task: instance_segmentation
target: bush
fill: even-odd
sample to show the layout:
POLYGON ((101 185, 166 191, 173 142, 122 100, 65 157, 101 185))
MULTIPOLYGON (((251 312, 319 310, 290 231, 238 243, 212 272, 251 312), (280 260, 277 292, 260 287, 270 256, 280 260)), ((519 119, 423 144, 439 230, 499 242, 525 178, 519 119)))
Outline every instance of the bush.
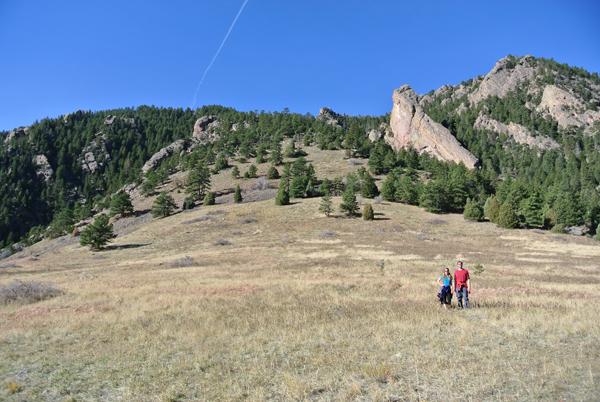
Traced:
POLYGON ((365 204, 363 208, 363 212, 362 216, 363 220, 374 220, 374 212, 372 208, 371 204, 365 204))
POLYGON ((555 233, 559 233, 563 234, 565 233, 565 229, 563 224, 558 224, 554 226, 553 226, 551 230, 551 231, 555 233))
POLYGON ((509 203, 504 203, 500 208, 497 222, 498 226, 506 228, 513 229, 519 227, 519 219, 511 204, 509 203))
POLYGON ((53 286, 52 282, 48 282, 32 281, 24 282, 20 280, 14 280, 11 284, 0 286, 0 302, 5 303, 12 303, 16 302, 27 303, 31 303, 44 300, 64 294, 64 291, 53 286))
POLYGON ((276 197, 275 201, 275 205, 283 206, 285 205, 289 205, 290 201, 290 196, 288 191, 284 188, 280 188, 276 197))
POLYGON ((101 214, 95 219, 93 223, 87 226, 80 234, 80 245, 82 246, 89 245, 91 249, 99 249, 105 246, 112 238, 116 237, 113 231, 113 225, 109 223, 109 217, 105 214, 101 214))
POLYGON ((268 169, 266 177, 268 179, 278 179, 280 176, 278 170, 273 166, 272 166, 268 169))
POLYGON ((234 202, 237 203, 241 203, 243 199, 242 196, 240 188, 239 184, 238 186, 237 184, 236 189, 234 195, 234 202))
POLYGON ((215 205, 215 196, 214 192, 210 192, 210 190, 206 195, 203 202, 203 205, 207 206, 211 205, 215 205))
POLYGON ((496 196, 490 200, 490 202, 488 208, 488 215, 487 215, 490 221, 494 223, 497 223, 501 206, 496 196))
POLYGON ((193 209, 195 205, 194 200, 192 197, 186 197, 184 200, 182 209, 184 210, 188 210, 193 209))
POLYGON ((467 201, 463 215, 464 219, 470 221, 482 222, 484 219, 484 211, 482 207, 476 201, 472 201, 467 197, 467 201))

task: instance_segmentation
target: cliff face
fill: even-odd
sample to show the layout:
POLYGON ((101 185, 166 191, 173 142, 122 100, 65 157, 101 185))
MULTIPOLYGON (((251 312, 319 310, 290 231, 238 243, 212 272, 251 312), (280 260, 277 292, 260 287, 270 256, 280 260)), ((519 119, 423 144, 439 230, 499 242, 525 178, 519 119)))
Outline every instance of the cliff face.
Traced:
POLYGON ((587 133, 595 122, 600 120, 600 112, 592 110, 586 109, 586 105, 579 99, 569 92, 554 85, 547 85, 544 90, 541 102, 535 110, 544 116, 549 115, 556 120, 561 128, 566 128, 571 125, 579 127, 584 126, 587 133))
POLYGON ((385 140, 397 151, 406 147, 414 147, 421 153, 426 151, 431 155, 445 161, 463 162, 469 169, 478 166, 479 160, 465 148, 459 142, 446 128, 432 120, 423 110, 419 104, 417 95, 410 86, 405 85, 394 91, 393 98, 394 105, 391 114, 390 126, 393 136, 385 136, 385 140))
POLYGON ((532 136, 527 128, 519 124, 511 122, 507 125, 490 118, 481 111, 473 126, 475 128, 481 130, 487 130, 506 135, 517 143, 520 144, 525 144, 542 150, 547 149, 554 149, 560 147, 558 143, 552 139, 538 133, 538 136, 532 136))

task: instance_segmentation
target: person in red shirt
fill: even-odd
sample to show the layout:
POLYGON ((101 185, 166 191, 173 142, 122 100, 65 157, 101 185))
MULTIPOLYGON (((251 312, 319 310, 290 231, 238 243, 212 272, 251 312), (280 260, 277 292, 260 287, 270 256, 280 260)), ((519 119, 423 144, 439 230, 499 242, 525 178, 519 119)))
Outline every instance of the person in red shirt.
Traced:
POLYGON ((465 308, 470 308, 468 296, 471 290, 470 281, 468 270, 463 269, 463 264, 462 260, 457 262, 458 268, 455 272, 454 277, 454 286, 456 290, 457 300, 459 308, 463 308, 463 298, 465 301, 465 308))

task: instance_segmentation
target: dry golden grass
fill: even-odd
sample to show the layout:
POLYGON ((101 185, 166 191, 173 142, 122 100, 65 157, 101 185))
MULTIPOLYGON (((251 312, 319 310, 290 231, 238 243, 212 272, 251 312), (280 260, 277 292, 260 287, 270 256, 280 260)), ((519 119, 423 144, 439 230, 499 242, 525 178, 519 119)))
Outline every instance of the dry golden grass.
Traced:
POLYGON ((325 217, 317 212, 320 199, 304 199, 285 207, 275 207, 272 201, 202 207, 197 211, 151 221, 113 242, 108 250, 97 253, 73 244, 44 253, 50 243, 42 242, 9 260, 17 266, 0 269, 0 285, 16 279, 50 281, 66 292, 60 297, 33 304, 0 305, 0 400, 155 401, 199 400, 300 401, 485 401, 600 400, 600 276, 598 244, 591 239, 498 229, 493 224, 465 222, 460 215, 435 216, 415 207, 385 203, 374 206, 376 221, 325 217), (477 262, 486 268, 481 276, 472 276, 471 310, 445 312, 438 306, 436 281, 445 266, 453 268, 460 258, 471 271, 477 262), (209 219, 184 225, 180 224, 218 209, 228 212, 209 219), (171 263, 190 256, 197 265, 172 268, 171 263), (232 245, 214 245, 219 238, 230 241, 232 245), (337 236, 319 237, 328 229, 337 236), (438 217, 447 223, 426 223, 438 217))

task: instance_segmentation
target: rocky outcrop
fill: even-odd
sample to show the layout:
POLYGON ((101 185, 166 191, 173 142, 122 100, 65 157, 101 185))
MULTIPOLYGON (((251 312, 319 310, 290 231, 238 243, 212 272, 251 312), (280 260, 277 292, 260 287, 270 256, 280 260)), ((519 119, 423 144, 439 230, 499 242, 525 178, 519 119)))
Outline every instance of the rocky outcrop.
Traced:
POLYGON ((156 168, 160 163, 164 159, 170 156, 174 153, 180 151, 183 147, 185 141, 181 139, 162 149, 156 153, 146 162, 142 168, 142 174, 145 174, 148 170, 156 168))
POLYGON ((101 132, 96 134, 96 138, 89 143, 82 151, 79 158, 79 162, 84 172, 89 172, 93 173, 111 161, 111 157, 107 150, 107 140, 104 133, 101 132))
POLYGON ((535 110, 544 115, 549 115, 556 120, 561 128, 565 128, 571 125, 579 127, 584 126, 589 129, 595 122, 600 120, 600 112, 591 110, 585 110, 585 106, 582 101, 578 99, 569 92, 554 85, 549 85, 545 87, 540 105, 535 110))
POLYGON ((529 61, 534 58, 528 55, 521 59, 514 68, 508 68, 511 61, 510 55, 498 61, 494 67, 486 76, 476 90, 469 94, 468 98, 471 104, 476 105, 480 101, 490 96, 497 96, 501 98, 505 96, 508 92, 514 91, 516 87, 525 81, 533 79, 535 75, 535 68, 530 66, 529 61))
POLYGON ((479 165, 479 160, 465 148, 459 142, 446 128, 432 120, 418 103, 418 97, 409 85, 405 85, 394 91, 390 124, 393 136, 385 136, 385 140, 397 151, 407 147, 414 147, 421 153, 426 151, 431 155, 445 161, 463 162, 469 168, 473 168, 479 165))
MULTIPOLYGON (((104 123, 106 125, 112 125, 117 117, 118 116, 109 115, 106 119, 104 123)), ((132 124, 136 123, 134 118, 127 118, 123 116, 120 119, 127 123, 132 124)))
POLYGON ((4 143, 8 143, 14 138, 18 138, 26 135, 29 129, 29 127, 23 127, 25 128, 20 128, 16 130, 9 132, 9 133, 6 138, 5 137, 4 143))
POLYGON ((372 142, 376 142, 382 139, 385 135, 391 131, 389 126, 385 123, 381 123, 379 127, 376 129, 372 129, 368 134, 369 140, 372 142))
POLYGON ((52 169, 46 156, 42 154, 38 154, 33 158, 33 162, 36 166, 36 175, 39 177, 43 177, 45 181, 50 180, 54 173, 53 169, 52 169))
POLYGON ((560 147, 560 146, 557 142, 550 138, 542 135, 532 136, 528 129, 524 126, 511 122, 509 126, 490 118, 481 111, 473 127, 479 130, 488 130, 507 135, 512 139, 519 144, 525 144, 531 147, 535 147, 539 149, 554 149, 560 147))
POLYGON ((219 134, 214 131, 220 127, 223 122, 217 116, 211 115, 209 116, 204 116, 198 119, 195 123, 193 133, 191 138, 193 142, 197 144, 199 143, 204 144, 209 143, 213 143, 220 138, 219 134))
MULTIPOLYGON (((233 131, 237 131, 239 127, 239 124, 237 123, 233 123, 231 129, 233 131)), ((250 124, 244 121, 243 124, 244 128, 246 129, 250 127, 250 124)))
POLYGON ((338 114, 326 107, 320 109, 319 113, 316 117, 316 119, 320 120, 325 123, 337 127, 341 128, 342 127, 337 119, 338 118, 338 114))

